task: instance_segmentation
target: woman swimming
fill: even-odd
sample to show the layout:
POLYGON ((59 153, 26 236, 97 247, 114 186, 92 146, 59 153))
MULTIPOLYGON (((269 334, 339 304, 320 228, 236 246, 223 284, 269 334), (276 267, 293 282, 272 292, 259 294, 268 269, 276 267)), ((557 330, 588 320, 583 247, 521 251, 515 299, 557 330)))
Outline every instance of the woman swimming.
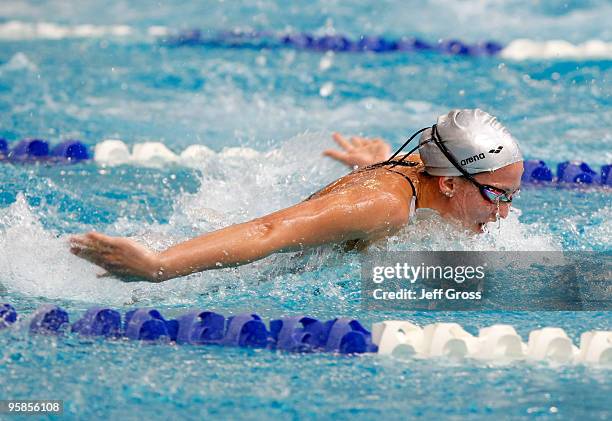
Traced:
POLYGON ((130 239, 110 236, 95 232, 71 237, 71 252, 105 269, 108 273, 127 280, 158 282, 205 270, 243 265, 263 258, 273 253, 298 251, 330 243, 342 244, 347 248, 362 248, 371 242, 396 233, 409 221, 416 208, 435 209, 441 216, 475 232, 482 232, 485 224, 507 216, 513 196, 519 189, 523 169, 522 156, 516 141, 496 119, 481 109, 469 110, 454 110, 438 118, 437 123, 418 132, 387 160, 390 148, 384 141, 354 138, 349 142, 337 133, 333 137, 343 150, 328 150, 323 153, 356 169, 298 204, 244 223, 233 225, 178 244, 161 252, 155 252, 130 239), (419 145, 406 154, 398 156, 405 146, 420 132, 419 145), (420 155, 411 155, 417 148, 420 155))

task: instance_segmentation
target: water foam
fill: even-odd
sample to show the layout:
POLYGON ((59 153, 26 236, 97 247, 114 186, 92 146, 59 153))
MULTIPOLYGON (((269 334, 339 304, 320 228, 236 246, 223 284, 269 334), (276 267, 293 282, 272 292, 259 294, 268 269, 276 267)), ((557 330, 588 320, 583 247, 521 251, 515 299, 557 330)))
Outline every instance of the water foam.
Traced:
POLYGON ((129 289, 126 284, 116 285, 116 281, 111 279, 96 279, 97 269, 69 253, 66 238, 44 229, 23 195, 19 194, 15 203, 0 212, 0 265, 3 269, 3 276, 0 281, 9 292, 14 291, 33 296, 42 296, 50 298, 67 298, 86 301, 100 300, 105 301, 109 299, 115 303, 125 301, 129 296, 129 289), (108 295, 112 290, 112 296, 108 295))
POLYGON ((428 209, 418 209, 415 220, 412 225, 405 226, 402 231, 390 240, 388 246, 390 250, 413 251, 427 250, 432 251, 452 250, 461 251, 523 251, 527 250, 548 251, 560 251, 561 249, 555 236, 548 231, 546 227, 540 224, 525 224, 520 222, 520 209, 512 208, 508 217, 497 222, 488 223, 485 227, 485 232, 477 235, 469 231, 460 229, 455 223, 445 220, 435 211, 428 209))

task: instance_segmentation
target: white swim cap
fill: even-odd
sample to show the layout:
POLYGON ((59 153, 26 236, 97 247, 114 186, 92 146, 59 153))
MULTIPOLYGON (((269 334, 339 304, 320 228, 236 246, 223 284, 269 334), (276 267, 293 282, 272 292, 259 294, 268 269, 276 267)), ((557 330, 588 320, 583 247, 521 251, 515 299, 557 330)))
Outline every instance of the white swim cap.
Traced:
MULTIPOLYGON (((521 152, 516 141, 502 124, 498 122, 496 118, 479 109, 455 109, 437 119, 437 131, 439 139, 463 169, 470 174, 492 171, 523 160, 521 152)), ((462 174, 449 160, 432 139, 432 129, 430 128, 422 132, 419 143, 419 151, 427 173, 436 176, 458 176, 462 174)))

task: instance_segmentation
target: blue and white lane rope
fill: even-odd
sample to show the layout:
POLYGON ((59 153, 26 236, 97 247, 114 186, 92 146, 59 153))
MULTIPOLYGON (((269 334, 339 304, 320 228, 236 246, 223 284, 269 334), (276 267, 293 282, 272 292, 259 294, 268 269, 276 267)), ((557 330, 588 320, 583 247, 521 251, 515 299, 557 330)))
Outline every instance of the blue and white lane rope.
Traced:
POLYGON ((595 39, 576 44, 563 40, 542 41, 526 39, 516 39, 505 45, 492 40, 472 43, 452 38, 437 40, 427 40, 414 37, 391 38, 374 35, 363 35, 353 38, 339 33, 321 34, 302 32, 283 32, 244 30, 213 31, 196 29, 176 30, 163 26, 152 26, 144 30, 126 25, 93 25, 89 24, 63 25, 50 22, 26 22, 13 20, 0 23, 0 42, 39 39, 51 40, 74 39, 97 39, 110 38, 148 40, 170 46, 206 46, 218 48, 290 48, 311 51, 362 52, 376 53, 435 52, 446 54, 468 56, 498 56, 504 59, 513 60, 566 59, 585 60, 612 59, 612 42, 595 39))
POLYGON ((495 325, 479 329, 479 336, 473 336, 456 323, 434 323, 421 327, 409 321, 394 320, 374 323, 370 332, 357 320, 349 318, 337 318, 323 322, 308 316, 287 317, 271 320, 267 325, 258 314, 248 313, 226 317, 213 311, 193 310, 172 319, 165 319, 157 309, 141 308, 128 311, 124 317, 116 310, 105 307, 93 307, 86 311, 79 320, 71 324, 68 313, 60 307, 50 304, 42 305, 31 316, 20 318, 12 304, 0 304, 0 330, 12 327, 28 329, 31 334, 61 335, 68 332, 84 336, 166 343, 262 348, 301 353, 324 352, 340 354, 376 353, 398 357, 414 357, 418 358, 439 357, 466 358, 491 361, 511 361, 515 360, 538 361, 546 360, 558 363, 582 363, 612 366, 612 331, 586 331, 580 337, 580 348, 576 347, 563 329, 555 327, 544 327, 530 332, 525 344, 512 325, 495 325))
MULTIPOLYGON (((203 145, 191 145, 177 155, 161 142, 148 142, 135 144, 131 151, 127 144, 119 140, 105 140, 97 144, 92 151, 83 143, 77 140, 66 140, 52 147, 47 141, 39 139, 27 139, 10 144, 4 139, 0 139, 0 162, 20 164, 21 163, 67 164, 93 160, 96 164, 104 166, 129 165, 156 167, 171 165, 179 165, 192 166, 208 159, 231 157, 253 158, 266 155, 250 148, 227 148, 218 153, 203 145)), ((542 184, 587 185, 612 187, 612 165, 603 165, 598 172, 586 163, 578 161, 567 161, 557 164, 556 173, 542 160, 525 160, 522 183, 542 184)))

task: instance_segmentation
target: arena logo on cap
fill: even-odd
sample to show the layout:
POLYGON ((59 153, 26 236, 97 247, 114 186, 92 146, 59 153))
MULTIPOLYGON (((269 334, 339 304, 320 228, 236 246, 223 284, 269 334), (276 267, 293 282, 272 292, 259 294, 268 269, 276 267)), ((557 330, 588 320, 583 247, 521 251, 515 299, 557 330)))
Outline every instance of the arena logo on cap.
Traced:
POLYGON ((480 153, 480 154, 464 159, 461 161, 461 165, 464 165, 475 162, 482 159, 485 159, 485 155, 484 153, 480 153))

